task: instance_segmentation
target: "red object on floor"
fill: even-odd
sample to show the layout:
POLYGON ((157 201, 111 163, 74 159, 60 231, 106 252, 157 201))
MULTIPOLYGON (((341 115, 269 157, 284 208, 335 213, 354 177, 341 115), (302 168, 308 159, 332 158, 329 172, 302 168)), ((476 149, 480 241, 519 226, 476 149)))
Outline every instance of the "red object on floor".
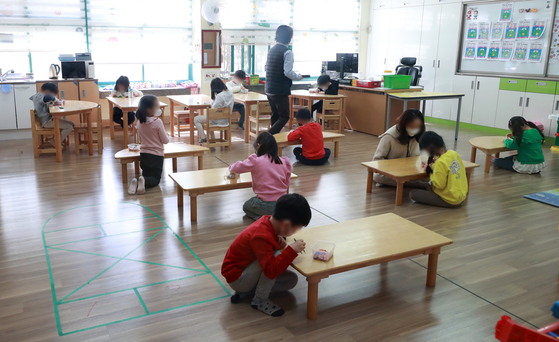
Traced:
POLYGON ((549 332, 556 332, 559 328, 559 322, 545 327, 538 330, 534 330, 514 322, 509 316, 503 315, 501 319, 497 324, 495 330, 495 338, 502 342, 557 342, 559 340, 547 334, 549 332))

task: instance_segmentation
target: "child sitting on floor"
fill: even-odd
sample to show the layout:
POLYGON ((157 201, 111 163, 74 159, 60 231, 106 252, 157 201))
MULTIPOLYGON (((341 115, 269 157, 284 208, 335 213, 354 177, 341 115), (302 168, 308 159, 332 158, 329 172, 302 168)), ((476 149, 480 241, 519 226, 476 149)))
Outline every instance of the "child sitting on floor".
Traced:
MULTIPOLYGON (((246 77, 246 73, 242 70, 237 70, 234 74, 232 80, 227 82, 226 85, 229 91, 234 94, 237 93, 248 93, 248 91, 243 85, 244 80, 245 82, 246 77)), ((240 118, 238 122, 238 126, 242 129, 244 129, 245 112, 245 108, 244 104, 235 102, 232 110, 239 112, 240 118)))
POLYGON ((222 265, 221 272, 232 289, 237 292, 230 298, 232 303, 238 303, 240 299, 255 294, 250 303, 252 307, 268 315, 275 317, 283 315, 285 311, 268 299, 270 293, 290 290, 297 284, 298 278, 296 273, 286 270, 306 245, 303 240, 298 240, 288 245, 284 238, 293 234, 309 224, 312 215, 309 204, 304 197, 298 194, 287 194, 278 199, 272 216, 265 215, 242 231, 234 240, 227 252, 222 265))
POLYGON ((263 132, 257 138, 254 144, 255 153, 250 156, 244 161, 239 161, 231 165, 229 169, 231 173, 240 173, 251 172, 253 188, 256 195, 244 203, 243 209, 247 216, 257 221, 262 215, 272 215, 277 199, 285 194, 289 187, 291 179, 291 165, 288 157, 278 157, 278 146, 274 137, 269 132, 263 132))
POLYGON ((318 123, 312 122, 312 117, 308 108, 301 108, 296 114, 296 121, 301 126, 287 136, 288 141, 302 140, 302 148, 294 148, 293 152, 297 160, 303 164, 310 165, 323 165, 328 161, 331 151, 324 147, 322 128, 318 123))
MULTIPOLYGON (((57 98, 59 92, 57 84, 53 83, 44 83, 41 87, 39 92, 30 97, 30 99, 33 103, 35 111, 35 114, 40 121, 43 128, 54 128, 54 121, 52 116, 49 111, 49 103, 60 104, 62 103, 57 98)), ((74 122, 63 119, 59 119, 60 137, 62 142, 64 142, 66 138, 73 130, 74 126, 74 122)))
MULTIPOLYGON (((130 96, 129 91, 130 82, 127 76, 120 76, 117 80, 115 84, 114 88, 111 92, 110 97, 120 97, 127 98, 130 96)), ((121 108, 115 107, 113 109, 113 121, 123 127, 123 113, 121 108)), ((128 112, 128 122, 129 128, 134 123, 135 117, 135 112, 128 112)), ((132 89, 132 97, 142 97, 143 93, 140 91, 132 89)))
POLYGON ((426 190, 415 189, 410 192, 410 198, 417 202, 435 206, 450 208, 457 207, 465 200, 468 193, 468 184, 464 166, 461 157, 454 150, 447 150, 444 141, 441 136, 434 132, 428 131, 423 134, 419 140, 420 149, 429 152, 429 157, 425 171, 430 177, 432 185, 432 189, 426 190))
MULTIPOLYGON (((226 86, 220 78, 216 78, 211 81, 210 85, 211 91, 211 100, 212 98, 211 108, 225 108, 230 107, 232 112, 234 101, 234 97, 232 93, 228 90, 226 86)), ((199 115, 194 118, 194 123, 199 133, 200 138, 199 143, 201 144, 207 142, 207 137, 204 131, 203 125, 207 120, 207 115, 199 115)), ((220 119, 218 120, 211 120, 210 125, 228 125, 228 119, 220 119)))

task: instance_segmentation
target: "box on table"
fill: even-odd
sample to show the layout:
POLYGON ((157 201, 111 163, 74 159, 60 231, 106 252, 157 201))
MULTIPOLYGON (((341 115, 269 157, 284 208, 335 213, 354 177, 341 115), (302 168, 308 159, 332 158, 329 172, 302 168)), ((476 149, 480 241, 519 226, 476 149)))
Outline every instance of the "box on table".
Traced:
POLYGON ((376 88, 381 87, 381 81, 363 80, 354 80, 355 84, 354 86, 368 88, 376 88))
POLYGON ((384 78, 384 86, 385 88, 394 89, 409 89, 411 84, 411 75, 385 75, 384 78))

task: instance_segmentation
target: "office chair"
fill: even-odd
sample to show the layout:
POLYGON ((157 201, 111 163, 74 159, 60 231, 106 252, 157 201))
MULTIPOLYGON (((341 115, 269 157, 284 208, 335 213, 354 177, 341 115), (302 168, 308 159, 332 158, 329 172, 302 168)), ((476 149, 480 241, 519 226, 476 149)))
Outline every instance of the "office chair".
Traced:
POLYGON ((411 75, 411 86, 417 86, 422 75, 422 66, 416 65, 417 59, 414 57, 405 57, 400 60, 400 64, 396 68, 396 74, 405 75, 411 75))

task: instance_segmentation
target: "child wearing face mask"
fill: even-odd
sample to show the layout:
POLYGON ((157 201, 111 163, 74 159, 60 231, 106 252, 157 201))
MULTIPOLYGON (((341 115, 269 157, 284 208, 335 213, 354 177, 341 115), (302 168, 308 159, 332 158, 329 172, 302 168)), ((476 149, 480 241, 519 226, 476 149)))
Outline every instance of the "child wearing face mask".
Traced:
POLYGON ((169 139, 166 133, 163 122, 159 118, 161 114, 160 103, 156 96, 150 95, 146 95, 141 98, 136 115, 138 122, 136 126, 139 136, 142 142, 140 149, 140 166, 142 170, 142 175, 138 179, 134 178, 129 187, 128 192, 130 195, 139 194, 144 194, 146 188, 157 186, 160 182, 164 159, 164 144, 168 143, 169 139))

